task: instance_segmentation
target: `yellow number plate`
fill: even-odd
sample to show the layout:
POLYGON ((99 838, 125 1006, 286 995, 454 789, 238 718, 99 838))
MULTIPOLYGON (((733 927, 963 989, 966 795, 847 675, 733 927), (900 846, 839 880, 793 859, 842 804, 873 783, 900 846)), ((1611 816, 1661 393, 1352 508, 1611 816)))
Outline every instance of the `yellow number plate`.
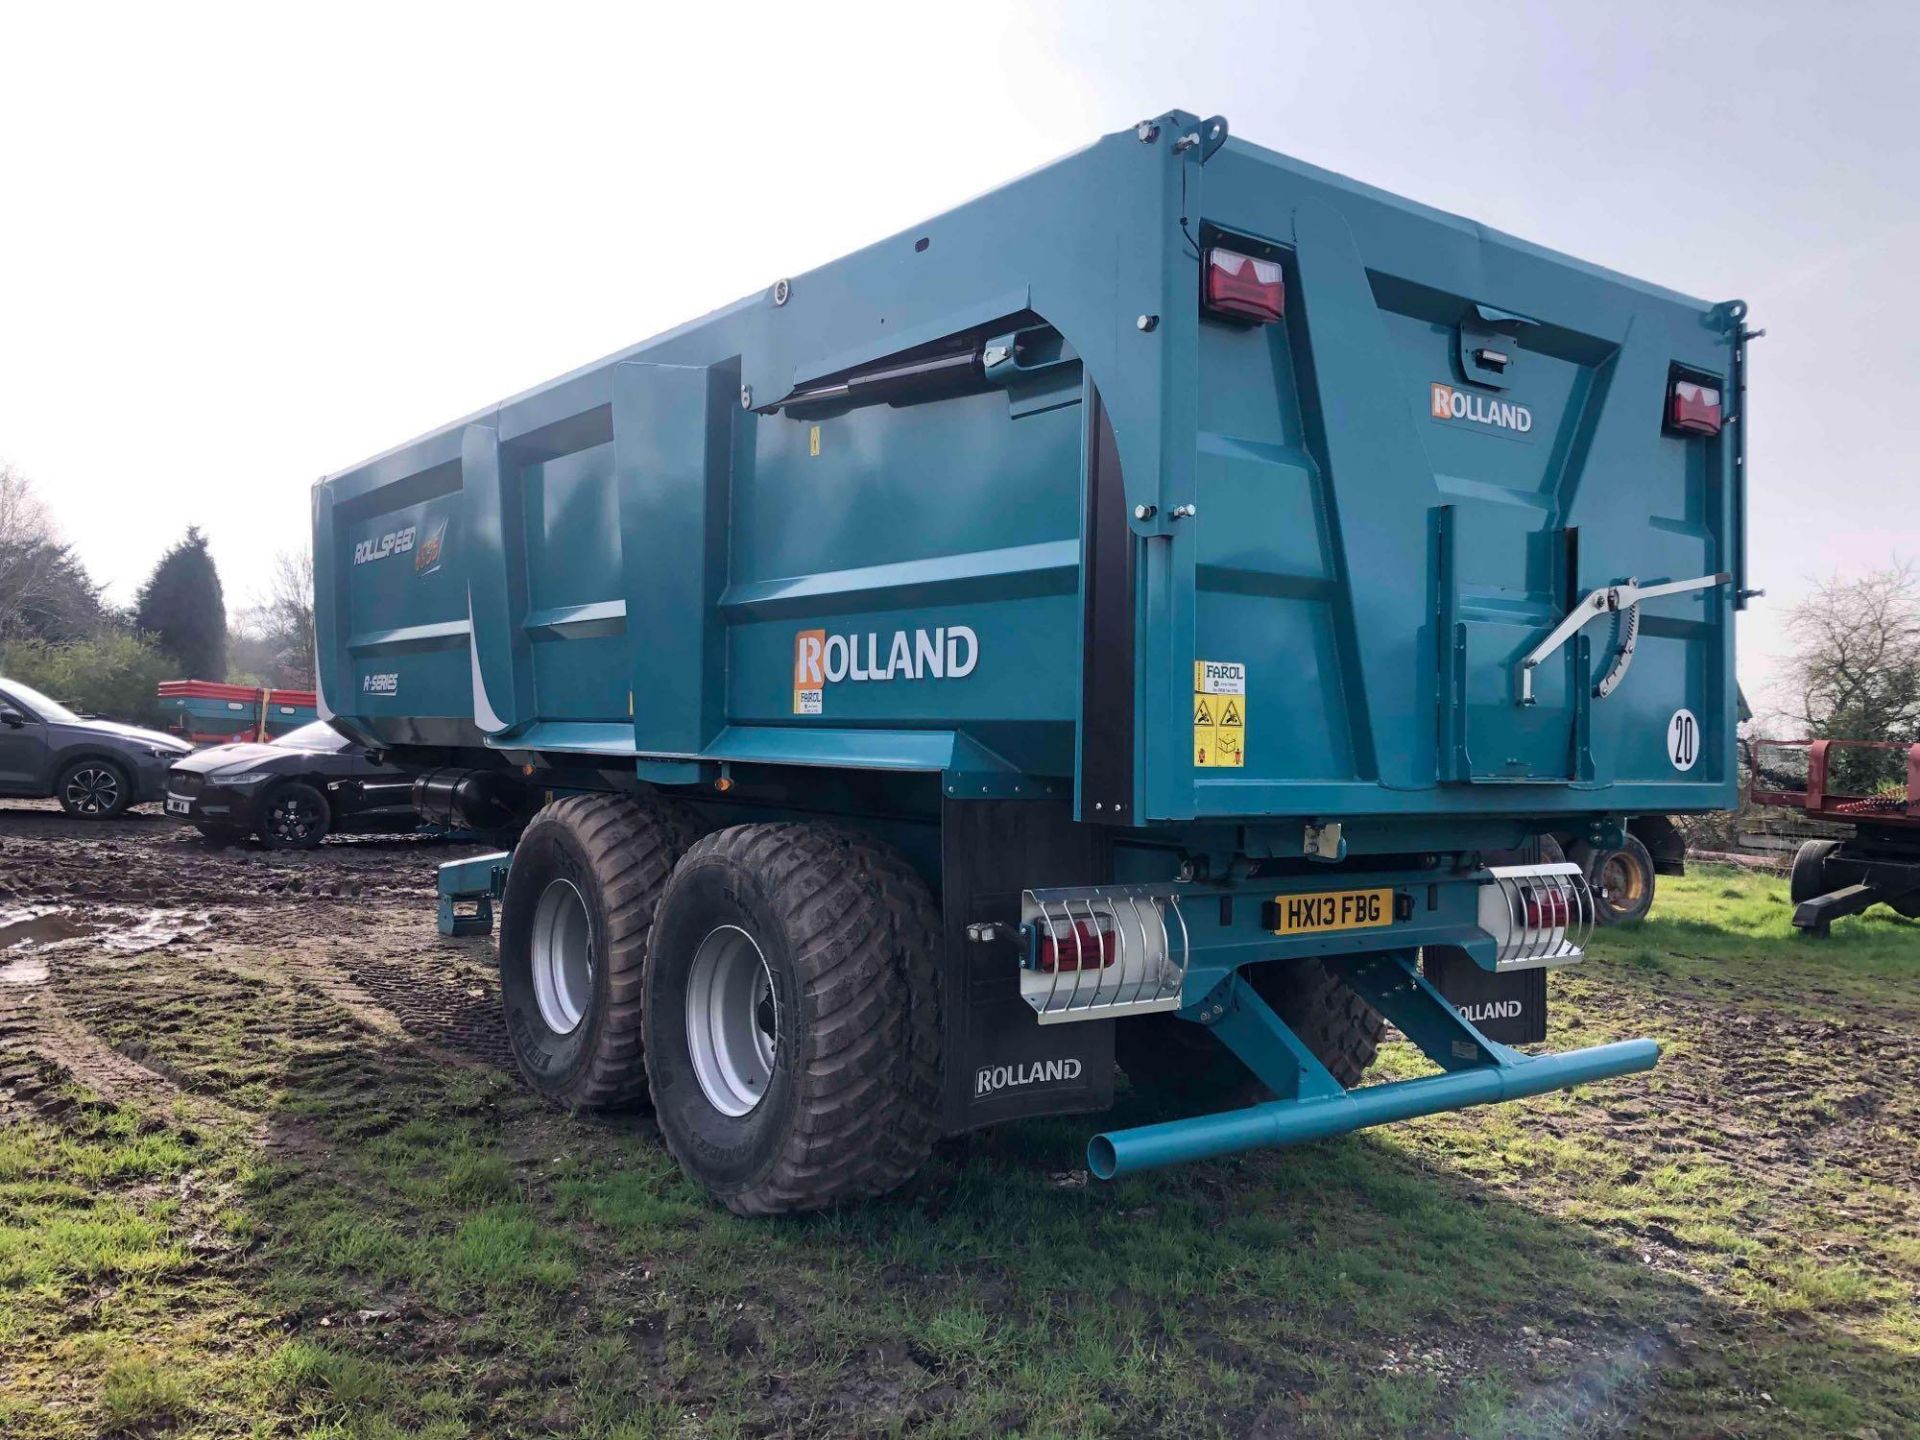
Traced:
POLYGON ((1283 935, 1389 926, 1393 918, 1393 891, 1389 888, 1275 896, 1272 933, 1283 935))

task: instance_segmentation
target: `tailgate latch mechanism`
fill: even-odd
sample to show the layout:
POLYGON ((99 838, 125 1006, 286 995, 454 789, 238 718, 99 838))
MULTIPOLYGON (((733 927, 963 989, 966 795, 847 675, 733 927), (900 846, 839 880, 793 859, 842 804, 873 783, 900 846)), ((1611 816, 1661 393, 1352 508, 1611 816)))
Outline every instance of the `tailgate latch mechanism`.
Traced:
POLYGON ((1518 666, 1519 705, 1534 705, 1533 676, 1538 667, 1595 618, 1625 612, 1623 641, 1612 668, 1596 687, 1595 697, 1605 699, 1619 685, 1632 661, 1639 630, 1638 606, 1642 601, 1710 588, 1730 582, 1732 575, 1722 572, 1706 576, 1642 586, 1635 580, 1593 590, 1563 618, 1545 638, 1522 658, 1518 666))

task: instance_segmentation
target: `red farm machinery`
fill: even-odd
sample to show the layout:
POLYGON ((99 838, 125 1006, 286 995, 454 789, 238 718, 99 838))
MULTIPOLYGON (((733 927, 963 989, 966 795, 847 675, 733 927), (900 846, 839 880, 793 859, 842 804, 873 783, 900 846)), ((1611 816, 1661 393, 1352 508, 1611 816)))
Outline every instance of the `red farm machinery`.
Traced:
POLYGON ((1815 820, 1852 827, 1850 837, 1805 840, 1794 857, 1790 884, 1795 926, 1813 935, 1827 935, 1833 921, 1883 902, 1905 917, 1920 918, 1920 745, 1886 741, 1826 740, 1760 740, 1749 743, 1753 804, 1799 809, 1815 820))

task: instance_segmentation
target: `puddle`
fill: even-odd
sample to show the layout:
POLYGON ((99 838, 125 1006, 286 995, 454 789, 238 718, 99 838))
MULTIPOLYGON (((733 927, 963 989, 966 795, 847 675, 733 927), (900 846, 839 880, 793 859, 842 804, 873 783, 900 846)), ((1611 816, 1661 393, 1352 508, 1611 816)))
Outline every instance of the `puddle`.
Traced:
MULTIPOLYGON (((92 936, 102 947, 126 954, 138 954, 164 946, 176 940, 205 933, 212 927, 207 912, 101 910, 82 914, 63 909, 0 911, 0 957, 40 951, 70 941, 92 936)), ((14 966, 25 962, 17 959, 4 967, 9 977, 14 966)))
POLYGON ((0 985, 44 985, 50 977, 50 968, 46 960, 27 956, 0 965, 0 985))
POLYGON ((107 948, 126 953, 139 953, 161 947, 175 940, 205 933, 210 927, 210 918, 204 913, 169 912, 156 910, 145 913, 131 924, 118 924, 99 936, 99 942, 107 948))
POLYGON ((93 927, 75 918, 70 912, 61 910, 0 911, 0 952, 49 945, 91 933, 93 927))
POLYGON ((0 965, 0 985, 37 985, 46 983, 49 978, 49 967, 46 961, 30 957, 24 957, 19 959, 0 965))

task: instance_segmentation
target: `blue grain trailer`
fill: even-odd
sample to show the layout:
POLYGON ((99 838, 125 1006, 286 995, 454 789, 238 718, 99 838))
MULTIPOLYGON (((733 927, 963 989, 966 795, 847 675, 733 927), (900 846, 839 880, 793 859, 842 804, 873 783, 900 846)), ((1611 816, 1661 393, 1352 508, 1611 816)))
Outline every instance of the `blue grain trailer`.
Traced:
POLYGON ((1093 1137, 1088 1164, 1101 1177, 1649 1069, 1650 1040, 1542 1055, 1547 969, 1580 959, 1594 896, 1548 835, 1614 846, 1633 817, 1730 808, 1735 802, 1734 612, 1743 605, 1742 302, 1705 303, 1588 265, 1228 137, 1226 120, 1170 112, 930 221, 326 478, 314 490, 320 707, 346 733, 435 771, 415 791, 429 817, 479 830, 530 815, 516 848, 442 873, 444 929, 486 929, 497 898, 507 1028, 527 1082, 566 1107, 649 1099, 686 1172, 743 1214, 793 1210, 881 1192, 911 1176, 937 1137, 1020 1117, 1106 1108, 1117 1074, 1181 1095, 1196 1116, 1093 1137), (1439 1074, 1361 1086, 1386 1020, 1423 1048, 1439 1074))

